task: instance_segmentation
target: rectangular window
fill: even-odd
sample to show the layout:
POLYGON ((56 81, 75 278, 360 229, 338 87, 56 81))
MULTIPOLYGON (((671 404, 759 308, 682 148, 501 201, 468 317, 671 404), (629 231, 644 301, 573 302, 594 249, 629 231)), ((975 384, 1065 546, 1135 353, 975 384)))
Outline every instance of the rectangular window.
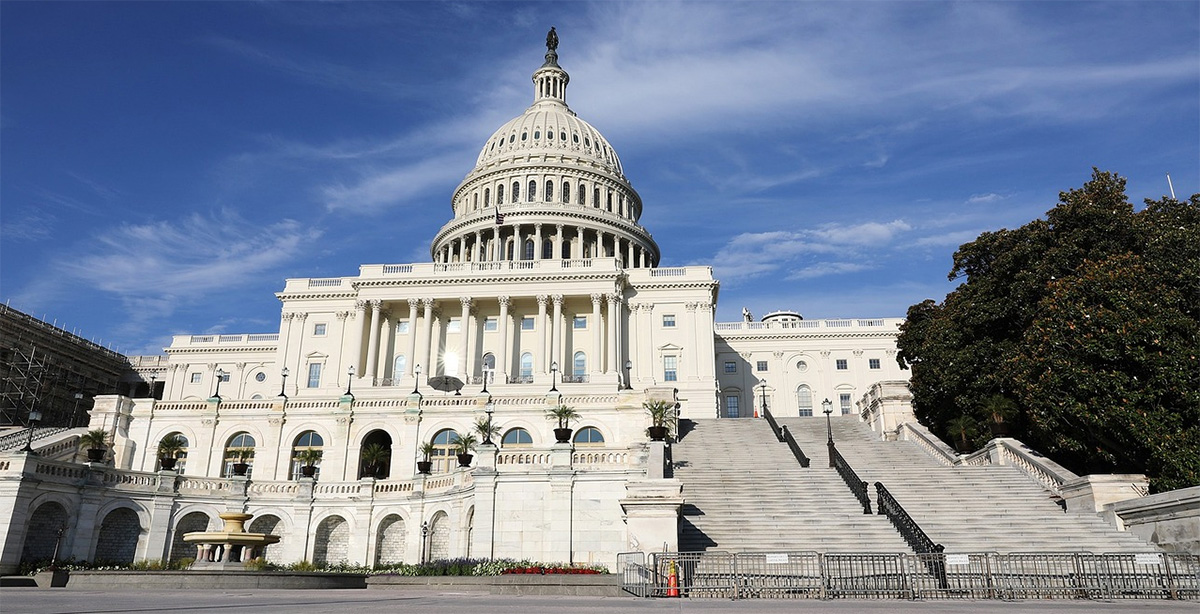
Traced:
POLYGON ((458 318, 451 318, 448 322, 446 332, 449 333, 456 333, 461 332, 461 320, 458 318))
POLYGON ((228 373, 223 373, 219 378, 221 382, 229 382, 230 380, 230 374, 228 373))
POLYGON ((575 316, 573 319, 573 329, 579 330, 580 329, 587 329, 587 316, 575 316))
POLYGON ((736 366, 736 362, 732 361, 726 361, 724 364, 724 372, 728 374, 732 374, 737 372, 736 366))
POLYGON ((498 330, 498 319, 493 317, 485 318, 484 327, 485 332, 493 332, 498 330))
POLYGON ((325 336, 327 329, 327 324, 323 323, 314 323, 313 334, 315 336, 325 336))
POLYGON ((725 415, 729 418, 739 418, 739 396, 727 396, 725 400, 726 409, 725 415))
POLYGON ((850 414, 852 409, 851 402, 851 393, 839 393, 840 406, 842 415, 846 415, 850 414))
POLYGON ((846 359, 836 359, 836 370, 848 370, 848 363, 846 359))
POLYGON ((316 388, 320 387, 321 363, 310 363, 308 366, 308 377, 307 388, 316 388))
POLYGON ((521 320, 521 330, 526 331, 530 331, 534 330, 534 317, 523 317, 521 320))
POLYGON ((410 323, 407 321, 402 321, 397 323, 396 330, 396 334, 407 334, 410 329, 410 323))
POLYGON ((880 359, 874 358, 868 359, 869 365, 869 369, 876 370, 880 369, 880 359))
POLYGON ((677 357, 673 356, 666 356, 663 358, 664 368, 664 381, 677 381, 677 357))
POLYGON ((768 365, 767 361, 757 361, 756 368, 757 372, 764 372, 768 371, 768 365))
POLYGON ((202 379, 202 374, 198 372, 190 373, 190 383, 197 384, 201 383, 202 379))
POLYGON ((675 320, 675 316, 672 314, 663 315, 662 324, 663 328, 674 328, 676 324, 675 320))

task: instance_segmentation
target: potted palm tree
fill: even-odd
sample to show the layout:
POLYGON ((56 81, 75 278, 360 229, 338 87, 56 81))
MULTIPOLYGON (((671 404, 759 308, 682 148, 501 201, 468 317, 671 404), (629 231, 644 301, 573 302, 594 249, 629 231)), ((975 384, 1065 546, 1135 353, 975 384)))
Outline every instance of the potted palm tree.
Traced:
POLYGON ((171 471, 175 470, 179 455, 186 446, 185 440, 177 434, 172 434, 163 438, 158 445, 158 456, 161 469, 165 471, 171 471))
POLYGON ((478 417, 475 421, 472 429, 479 437, 483 443, 492 443, 500 436, 500 427, 491 422, 489 418, 482 417, 478 417))
POLYGON ((644 401, 643 406, 650 416, 652 424, 647 430, 651 441, 663 441, 670 436, 676 424, 677 417, 675 404, 664 400, 644 401))
POLYGON ((253 459, 255 454, 254 449, 250 448, 243 448, 235 451, 234 456, 237 460, 232 466, 234 476, 245 476, 249 469, 250 465, 249 461, 253 459))
POLYGON ((79 444, 87 449, 88 462, 99 462, 103 461, 108 449, 107 443, 108 435, 107 431, 100 429, 95 429, 87 432, 79 437, 79 444))
POLYGON ((947 427, 949 434, 952 438, 955 449, 960 453, 968 453, 972 451, 973 445, 973 441, 976 437, 978 433, 978 425, 976 420, 969 415, 963 414, 949 421, 947 427))
POLYGON ((432 440, 421 443, 419 450, 422 455, 424 460, 417 462, 418 473, 427 475, 431 473, 432 465, 431 457, 436 451, 436 447, 432 440))
POLYGON ((315 476, 316 470, 316 463, 320 461, 323 455, 323 450, 308 448, 298 452, 294 458, 302 464, 300 468, 302 477, 311 478, 315 476))
POLYGON ((370 443, 363 447, 360 452, 360 456, 363 467, 363 476, 379 478, 385 473, 386 464, 390 457, 391 451, 389 448, 379 443, 370 443))
POLYGON ((569 443, 572 431, 569 425, 571 420, 578 420, 581 416, 573 407, 562 404, 547 410, 546 415, 549 420, 556 421, 558 426, 554 430, 555 437, 557 443, 569 443))
POLYGON ((994 437, 1005 437, 1010 435, 1013 421, 1016 417, 1018 412, 1017 404, 1011 399, 999 393, 986 398, 983 404, 984 413, 990 420, 988 426, 994 437))
POLYGON ((458 462, 460 467, 469 467, 473 458, 471 451, 478 445, 478 440, 474 434, 468 433, 459 437, 455 444, 458 462))

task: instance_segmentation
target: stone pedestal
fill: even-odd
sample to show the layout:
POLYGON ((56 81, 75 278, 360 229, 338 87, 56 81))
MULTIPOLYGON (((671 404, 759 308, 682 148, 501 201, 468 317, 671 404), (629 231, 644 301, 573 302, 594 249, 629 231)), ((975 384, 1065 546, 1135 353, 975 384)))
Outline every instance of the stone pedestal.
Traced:
POLYGON ((678 526, 680 511, 684 501, 682 494, 682 482, 673 479, 630 480, 626 485, 626 498, 619 501, 625 516, 630 550, 645 552, 678 551, 678 526))

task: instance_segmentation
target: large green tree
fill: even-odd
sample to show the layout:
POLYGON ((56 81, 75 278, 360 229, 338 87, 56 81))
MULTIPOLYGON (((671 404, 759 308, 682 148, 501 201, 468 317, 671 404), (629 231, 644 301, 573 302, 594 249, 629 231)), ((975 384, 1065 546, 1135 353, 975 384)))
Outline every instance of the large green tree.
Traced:
POLYGON ((930 300, 911 307, 898 341, 900 366, 911 368, 915 411, 919 419, 947 439, 970 447, 986 441, 989 426, 1001 421, 1015 430, 1012 434, 1078 472, 1145 472, 1157 491, 1200 484, 1200 193, 1185 202, 1164 198, 1136 212, 1125 196, 1125 180, 1114 174, 1096 171, 1084 187, 1060 193, 1060 202, 1041 219, 1015 229, 985 233, 956 251, 949 278, 964 281, 940 303, 930 300))

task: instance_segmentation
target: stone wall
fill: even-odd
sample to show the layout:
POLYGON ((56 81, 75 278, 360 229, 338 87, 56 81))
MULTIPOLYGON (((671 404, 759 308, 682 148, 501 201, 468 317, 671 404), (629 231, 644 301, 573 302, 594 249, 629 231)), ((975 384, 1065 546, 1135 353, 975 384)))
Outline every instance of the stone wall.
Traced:
POLYGON ((53 556, 58 538, 58 532, 67 525, 68 515, 66 511, 58 502, 48 502, 39 506, 32 515, 26 537, 21 561, 37 561, 48 560, 53 556))
POLYGON ((95 554, 93 561, 120 564, 132 563, 135 559, 138 543, 142 530, 137 513, 127 508, 118 508, 107 514, 102 523, 97 541, 95 554))
POLYGON ((349 527, 346 521, 339 516, 333 516, 323 520, 318 526, 314 536, 314 546, 312 562, 319 565, 337 563, 347 560, 348 550, 349 527))
POLYGON ((208 530, 210 522, 209 516, 202 512, 193 512, 186 515, 177 522, 171 544, 169 560, 173 562, 186 558, 196 558, 196 545, 184 542, 184 535, 191 532, 203 532, 208 530))
POLYGON ((399 562, 404 562, 406 543, 406 523, 400 516, 392 514, 386 517, 381 523, 377 534, 376 557, 375 563, 378 565, 399 562))

